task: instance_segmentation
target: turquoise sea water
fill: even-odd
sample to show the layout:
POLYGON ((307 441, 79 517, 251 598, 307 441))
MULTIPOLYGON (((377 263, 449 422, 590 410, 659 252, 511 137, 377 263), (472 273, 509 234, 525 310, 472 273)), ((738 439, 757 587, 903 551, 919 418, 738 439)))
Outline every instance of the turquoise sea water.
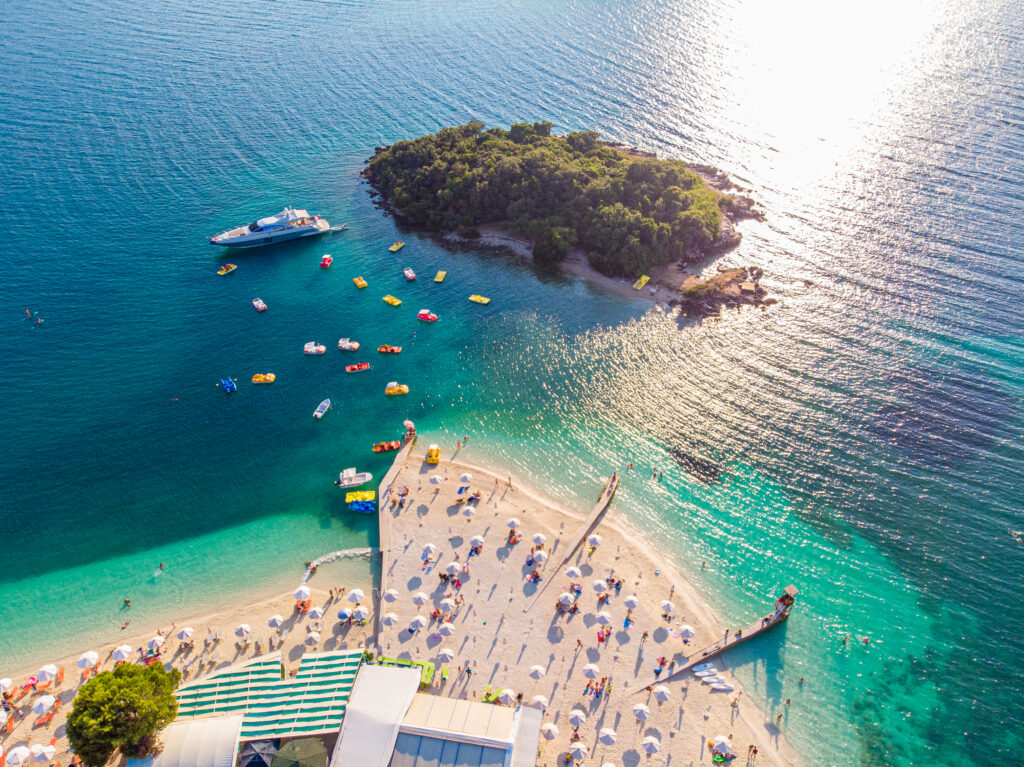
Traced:
MULTIPOLYGON (((809 765, 1012 763, 1024 745, 1024 603, 1021 487, 1024 483, 1024 323, 1021 319, 1024 167, 1021 8, 1009 2, 769 6, 751 2, 325 2, 184 3, 179 0, 67 4, 17 0, 0 7, 0 162, 2 169, 0 448, 0 672, 113 635, 129 595, 136 624, 199 611, 231 593, 255 596, 298 580, 304 561, 329 551, 374 543, 375 520, 346 514, 331 480, 346 465, 381 473, 390 462, 369 452, 370 443, 396 435, 405 416, 447 447, 472 434, 466 458, 511 470, 565 502, 586 508, 602 476, 634 461, 615 507, 674 557, 730 623, 750 618, 786 582, 802 588, 800 607, 782 633, 740 648, 732 658, 751 696, 774 714, 809 765), (595 127, 611 138, 725 168, 765 206, 767 221, 743 225, 744 244, 723 262, 760 264, 780 305, 697 323, 492 254, 450 251, 397 227, 372 206, 356 174, 374 146, 472 118, 501 126, 520 119, 550 119, 561 130, 595 127), (208 235, 290 204, 351 224, 350 232, 250 253, 213 252, 208 235), (675 461, 673 449, 722 464, 722 481, 706 486, 675 461), (338 336, 405 346, 400 357, 335 351, 338 336), (395 378, 413 387, 408 398, 384 398, 383 384, 395 378), (341 367, 353 358, 371 360, 372 372, 346 377, 341 367), (272 369, 279 379, 272 387, 251 387, 251 374, 272 369), (239 392, 227 397, 214 385, 225 374, 239 378, 239 392), (320 424, 309 414, 328 395, 336 406, 320 424), (329 345, 322 359, 300 354, 310 339, 329 345), (436 326, 413 320, 422 306, 442 315, 436 326), (21 320, 27 307, 46 320, 41 329, 21 320), (473 291, 495 299, 485 308, 464 300, 473 291), (396 259, 385 247, 400 236, 409 243, 396 259), (406 300, 400 310, 379 301, 388 291, 406 300), (229 258, 240 268, 224 279, 214 273, 229 258), (271 308, 258 316, 248 302, 258 294, 271 308), (400 276, 407 263, 422 277, 410 286, 400 276), (323 252, 336 257, 330 272, 316 268, 323 252), (428 280, 437 268, 450 271, 442 287, 428 280), (353 275, 364 274, 371 287, 356 292, 353 275)), ((352 561, 341 577, 366 577, 352 561)))

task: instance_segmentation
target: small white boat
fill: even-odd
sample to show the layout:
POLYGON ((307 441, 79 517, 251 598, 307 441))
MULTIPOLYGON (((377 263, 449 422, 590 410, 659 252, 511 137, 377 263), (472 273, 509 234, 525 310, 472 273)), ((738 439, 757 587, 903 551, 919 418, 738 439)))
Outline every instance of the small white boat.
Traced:
POLYGON ((361 344, 348 338, 340 338, 338 342, 338 349, 346 351, 355 351, 359 349, 361 344))
POLYGON ((359 472, 353 467, 343 470, 340 474, 337 483, 341 488, 353 488, 367 483, 372 480, 372 474, 369 472, 359 472))
POLYGON ((713 667, 707 667, 703 670, 694 672, 696 677, 710 677, 714 676, 718 673, 716 669, 712 666, 713 667))
POLYGON ((711 684, 711 688, 718 691, 725 691, 727 692, 735 690, 734 685, 726 683, 717 683, 712 685, 711 684))
POLYGON ((320 420, 331 406, 331 399, 326 399, 320 403, 316 409, 313 414, 314 419, 320 420))
POLYGON ((724 677, 715 675, 717 676, 708 676, 703 678, 702 681, 705 684, 711 684, 722 683, 726 681, 724 677))
POLYGON ((323 355, 327 349, 324 345, 313 342, 309 342, 304 345, 304 354, 311 355, 323 355))
POLYGON ((312 235, 318 235, 331 230, 329 223, 319 215, 311 215, 305 210, 286 207, 281 213, 260 219, 246 226, 237 227, 221 233, 210 238, 210 244, 228 247, 256 247, 312 235))
POLYGON ((697 672, 714 669, 713 663, 704 663, 692 667, 691 671, 697 672))

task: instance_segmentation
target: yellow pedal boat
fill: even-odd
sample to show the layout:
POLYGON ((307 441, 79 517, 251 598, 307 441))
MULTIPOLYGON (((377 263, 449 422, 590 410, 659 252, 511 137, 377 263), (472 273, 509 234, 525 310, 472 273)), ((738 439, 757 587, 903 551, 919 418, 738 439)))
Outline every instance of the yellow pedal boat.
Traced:
POLYGON ((264 374, 255 374, 252 378, 252 384, 272 384, 276 379, 275 373, 266 373, 264 374))
POLYGON ((405 245, 404 241, 396 241, 393 245, 389 247, 389 252, 395 253, 399 251, 405 245))
POLYGON ((490 303, 490 298, 475 294, 469 296, 469 301, 485 305, 490 303))
POLYGON ((439 464, 441 451, 437 444, 431 444, 427 450, 426 461, 429 464, 439 464))
POLYGON ((632 287, 636 290, 641 290, 648 282, 650 278, 646 275, 643 275, 634 282, 632 287))
POLYGON ((402 300, 390 295, 386 295, 382 298, 384 302, 396 307, 402 304, 402 300))
POLYGON ((443 270, 436 273, 434 280, 435 283, 442 283, 446 277, 447 271, 443 270))
POLYGON ((358 276, 352 279, 357 288, 362 289, 367 287, 367 282, 362 276, 358 276))
POLYGON ((237 269, 237 265, 228 263, 224 265, 218 270, 217 275, 223 276, 237 269))
POLYGON ((385 390, 385 394, 389 396, 409 394, 409 386, 403 384, 399 384, 396 382, 389 382, 385 390))
POLYGON ((375 491, 353 491, 346 494, 345 499, 347 503, 358 501, 371 501, 375 500, 375 491))

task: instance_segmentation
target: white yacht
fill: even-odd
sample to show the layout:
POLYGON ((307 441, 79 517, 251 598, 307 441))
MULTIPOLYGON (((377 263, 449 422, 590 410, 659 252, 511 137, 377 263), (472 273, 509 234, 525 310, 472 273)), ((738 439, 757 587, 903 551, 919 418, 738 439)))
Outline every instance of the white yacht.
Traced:
POLYGON ((221 233, 210 238, 210 244, 238 248, 262 246, 307 236, 322 234, 329 231, 339 231, 346 226, 331 227, 327 221, 318 215, 311 216, 305 209, 286 208, 277 215, 262 218, 246 226, 238 227, 221 233))

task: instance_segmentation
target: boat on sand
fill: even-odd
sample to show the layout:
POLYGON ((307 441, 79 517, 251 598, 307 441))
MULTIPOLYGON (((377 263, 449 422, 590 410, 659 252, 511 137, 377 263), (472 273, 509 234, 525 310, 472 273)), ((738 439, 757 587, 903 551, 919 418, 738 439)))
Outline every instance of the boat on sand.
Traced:
POLYGON ((441 451, 437 444, 431 444, 428 448, 426 456, 426 463, 435 465, 439 464, 441 451))

